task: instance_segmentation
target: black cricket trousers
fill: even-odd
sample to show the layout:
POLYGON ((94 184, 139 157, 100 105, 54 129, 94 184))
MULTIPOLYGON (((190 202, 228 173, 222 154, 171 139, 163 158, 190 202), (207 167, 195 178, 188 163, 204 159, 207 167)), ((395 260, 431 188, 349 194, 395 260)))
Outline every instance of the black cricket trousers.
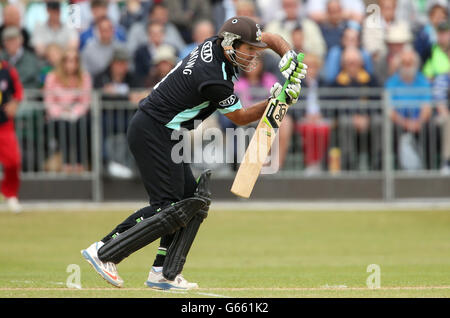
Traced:
POLYGON ((145 207, 135 212, 120 224, 101 241, 107 242, 114 234, 123 232, 136 224, 136 220, 140 218, 148 218, 155 214, 158 208, 162 208, 173 203, 193 196, 197 187, 197 183, 189 164, 184 162, 176 163, 171 159, 172 147, 180 141, 178 140, 171 140, 172 130, 166 127, 162 124, 156 121, 146 113, 139 109, 132 118, 128 127, 127 136, 129 148, 134 157, 140 173, 142 181, 149 197, 150 206, 145 207))

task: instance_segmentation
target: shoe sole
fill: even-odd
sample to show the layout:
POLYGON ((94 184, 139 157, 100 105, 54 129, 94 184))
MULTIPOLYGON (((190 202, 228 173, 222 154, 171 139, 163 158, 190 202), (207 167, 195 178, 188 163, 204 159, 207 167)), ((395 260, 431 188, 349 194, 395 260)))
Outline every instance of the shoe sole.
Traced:
POLYGON ((172 284, 168 283, 155 283, 148 281, 146 281, 145 285, 150 288, 152 289, 159 290, 186 290, 195 289, 193 288, 185 288, 173 286, 172 284))
POLYGON ((111 279, 105 274, 103 272, 89 254, 86 250, 82 250, 81 253, 82 255, 86 260, 102 278, 109 283, 115 287, 119 288, 123 287, 121 286, 123 285, 116 282, 111 279))

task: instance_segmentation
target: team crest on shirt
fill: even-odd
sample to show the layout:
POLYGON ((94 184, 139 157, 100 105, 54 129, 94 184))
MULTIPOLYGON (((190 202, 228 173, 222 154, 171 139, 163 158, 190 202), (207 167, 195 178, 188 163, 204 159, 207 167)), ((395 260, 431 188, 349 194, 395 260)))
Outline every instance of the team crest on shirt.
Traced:
POLYGON ((230 106, 234 104, 237 98, 235 94, 231 95, 226 99, 220 102, 219 103, 220 106, 225 107, 230 106))
POLYGON ((208 63, 212 61, 213 57, 212 46, 212 42, 210 41, 206 41, 208 42, 205 42, 201 50, 201 57, 204 62, 208 63))
POLYGON ((259 43, 260 42, 262 38, 262 34, 259 24, 256 24, 257 30, 256 35, 256 39, 259 43))

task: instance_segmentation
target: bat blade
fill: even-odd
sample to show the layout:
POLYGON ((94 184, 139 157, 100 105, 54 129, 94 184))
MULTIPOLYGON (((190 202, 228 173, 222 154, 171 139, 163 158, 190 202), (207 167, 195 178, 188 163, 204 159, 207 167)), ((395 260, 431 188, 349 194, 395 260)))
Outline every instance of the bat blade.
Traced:
MULTIPOLYGON (((284 84, 282 93, 276 98, 270 100, 250 142, 232 185, 231 192, 236 195, 245 198, 249 198, 263 166, 266 160, 268 154, 276 137, 277 131, 276 129, 279 128, 289 106, 286 102, 286 95, 285 90, 289 83, 288 79, 284 84)), ((304 57, 303 53, 299 53, 297 57, 298 62, 302 62, 304 57)))
POLYGON ((264 114, 257 127, 243 158, 233 183, 231 190, 232 193, 240 197, 249 198, 259 175, 268 155, 277 134, 276 128, 278 128, 287 110, 288 106, 287 104, 276 99, 271 99, 269 102, 264 114))

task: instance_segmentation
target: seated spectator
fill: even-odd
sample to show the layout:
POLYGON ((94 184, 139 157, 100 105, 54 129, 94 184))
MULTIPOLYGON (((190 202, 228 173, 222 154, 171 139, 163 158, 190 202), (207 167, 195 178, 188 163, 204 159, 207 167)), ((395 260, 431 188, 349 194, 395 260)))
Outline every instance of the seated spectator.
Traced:
POLYGON ((147 77, 149 73, 153 63, 153 59, 155 55, 158 48, 164 45, 169 45, 164 42, 166 37, 164 31, 164 26, 157 22, 151 22, 148 26, 147 39, 147 43, 139 47, 136 51, 134 58, 134 64, 136 72, 136 75, 140 81, 147 77))
MULTIPOLYGON (((80 29, 84 31, 89 28, 96 19, 96 13, 99 11, 104 11, 104 9, 99 7, 95 13, 92 9, 92 2, 95 1, 87 0, 70 0, 70 4, 76 4, 79 9, 81 17, 81 25, 80 29)), ((112 21, 114 25, 120 24, 120 11, 119 2, 114 0, 113 1, 105 0, 107 3, 106 16, 112 21)))
POLYGON ((173 68, 176 64, 177 58, 176 53, 174 48, 168 45, 160 45, 156 50, 154 56, 152 60, 152 66, 147 77, 144 81, 145 87, 153 87, 163 79, 173 68))
POLYGON ((234 2, 235 4, 235 8, 236 12, 235 16, 244 16, 249 17, 257 23, 261 25, 262 25, 261 17, 258 14, 255 2, 252 0, 238 0, 234 2))
MULTIPOLYGON (((26 29, 22 28, 21 14, 20 10, 17 5, 12 4, 8 4, 3 9, 3 23, 0 27, 0 40, 3 39, 3 33, 6 28, 11 27, 15 27, 19 29, 23 40, 23 44, 26 49, 32 50, 30 43, 30 38, 29 34, 26 29)), ((0 48, 4 48, 4 44, 3 40, 1 40, 0 44, 0 48)))
POLYGON ((367 72, 363 66, 363 59, 360 50, 354 47, 349 47, 342 53, 342 69, 331 86, 337 88, 350 88, 357 89, 353 92, 348 92, 343 96, 333 98, 336 99, 354 100, 356 107, 345 108, 338 108, 336 113, 337 125, 338 146, 341 148, 341 167, 345 170, 358 170, 379 169, 381 162, 381 141, 375 136, 381 136, 381 122, 380 109, 367 108, 367 101, 374 98, 369 89, 374 88, 378 86, 376 79, 367 72))
POLYGON ((182 59, 188 55, 190 54, 190 52, 207 39, 215 35, 215 32, 213 24, 208 20, 203 20, 205 21, 201 21, 197 22, 193 28, 193 33, 192 37, 194 41, 186 46, 179 54, 179 58, 182 59))
POLYGON ((169 17, 169 21, 173 23, 177 28, 183 38, 185 43, 192 43, 192 26, 197 22, 201 20, 207 20, 211 18, 211 5, 209 1, 195 0, 186 1, 172 0, 164 0, 167 6, 170 13, 169 17))
POLYGON ((313 21, 306 18, 302 18, 299 16, 301 3, 299 0, 282 0, 282 9, 281 16, 279 19, 272 21, 265 26, 264 31, 278 34, 283 37, 286 41, 292 45, 292 31, 300 25, 303 31, 303 46, 304 52, 308 52, 317 55, 321 58, 325 57, 327 48, 319 26, 313 21))
POLYGON ((66 50, 60 63, 56 69, 48 74, 45 82, 44 91, 44 98, 47 117, 49 124, 49 131, 53 131, 54 136, 59 146, 59 150, 62 154, 63 167, 63 171, 67 173, 80 173, 84 171, 89 167, 86 166, 89 150, 89 132, 88 115, 90 107, 92 85, 90 75, 80 67, 80 59, 76 50, 66 50))
POLYGON ((426 167, 426 159, 425 154, 418 149, 417 140, 420 138, 426 142, 427 138, 428 125, 432 114, 431 107, 431 86, 427 79, 419 70, 419 55, 410 47, 405 47, 400 55, 400 64, 399 69, 393 76, 389 78, 385 85, 390 94, 391 102, 393 108, 390 114, 391 119, 394 125, 394 144, 397 155, 396 162, 402 169, 409 170, 417 170, 426 167))
POLYGON ((433 102, 435 103, 438 113, 438 121, 442 127, 442 138, 441 136, 442 144, 442 165, 441 172, 446 175, 450 175, 450 117, 449 113, 450 107, 450 72, 446 74, 437 75, 432 84, 433 102))
POLYGON ((128 0, 125 5, 120 18, 120 23, 128 32, 133 24, 138 23, 144 22, 148 14, 150 7, 151 1, 133 0, 128 0))
POLYGON ((47 47, 45 51, 44 58, 44 64, 41 69, 40 74, 40 78, 41 86, 44 86, 45 80, 48 73, 54 70, 59 64, 62 59, 62 58, 64 51, 62 47, 55 43, 50 43, 47 47))
POLYGON ((431 56, 425 63, 423 69, 423 73, 427 78, 432 79, 436 76, 441 74, 445 74, 450 72, 450 58, 448 54, 450 47, 450 19, 448 22, 444 22, 438 25, 437 30, 437 43, 432 46, 431 56))
POLYGON ((413 38, 413 36, 408 26, 405 22, 395 22, 387 30, 385 38, 386 51, 383 51, 374 62, 375 73, 378 80, 383 83, 398 70, 400 60, 399 55, 406 46, 410 46, 413 38))
POLYGON ((430 3, 428 10, 428 18, 426 24, 415 34, 414 47, 417 52, 418 52, 422 62, 427 61, 431 54, 431 50, 433 45, 437 44, 437 28, 439 24, 445 22, 448 18, 448 5, 446 1, 444 0, 435 1, 435 0, 430 3))
MULTIPOLYGON (((340 0, 342 8, 342 12, 344 19, 348 20, 352 20, 361 23, 364 17, 365 13, 365 6, 364 1, 360 0, 340 0)), ((327 20, 327 6, 328 0, 315 0, 313 1, 308 1, 305 9, 309 17, 318 23, 321 23, 327 20)))
POLYGON ((386 56, 387 49, 386 44, 386 36, 391 25, 398 23, 405 24, 409 30, 408 33, 411 32, 409 23, 405 21, 396 18, 397 1, 389 0, 378 0, 378 4, 380 9, 379 12, 382 16, 379 16, 377 11, 374 13, 366 17, 363 24, 362 35, 362 45, 372 56, 373 61, 376 62, 383 63, 383 57, 386 56))
POLYGON ((331 0, 327 2, 326 17, 324 21, 319 24, 320 29, 328 50, 330 50, 332 47, 340 45, 341 41, 342 35, 347 25, 347 22, 344 17, 341 5, 339 0, 331 0))
POLYGON ((129 100, 131 91, 131 89, 138 87, 134 74, 130 70, 129 61, 130 63, 130 58, 126 49, 121 49, 119 48, 114 51, 113 57, 108 69, 98 75, 94 79, 94 88, 102 90, 102 100, 129 100))
POLYGON ((38 88, 40 85, 40 64, 35 54, 24 47, 24 45, 22 33, 18 27, 7 27, 2 34, 2 38, 4 45, 4 49, 0 56, 10 64, 16 68, 24 88, 38 88))
POLYGON ((81 55, 84 68, 94 77, 104 71, 110 64, 115 49, 120 48, 125 48, 124 44, 116 40, 114 36, 114 28, 112 22, 106 17, 98 21, 98 39, 90 41, 82 51, 81 55))
POLYGON ((173 23, 169 22, 169 12, 166 6, 162 3, 155 3, 150 10, 147 20, 133 24, 129 31, 127 38, 127 46, 130 54, 134 55, 138 48, 147 43, 148 39, 148 27, 150 23, 158 23, 164 26, 164 42, 175 47, 179 53, 184 49, 185 43, 178 30, 173 23))
POLYGON ((121 26, 117 24, 114 24, 112 20, 108 16, 108 1, 102 0, 94 0, 90 2, 91 12, 93 17, 93 21, 88 29, 81 33, 80 38, 80 50, 83 50, 86 45, 92 40, 95 40, 97 37, 96 32, 100 33, 99 27, 99 23, 107 18, 111 22, 112 28, 113 38, 119 42, 126 43, 126 30, 121 26))
POLYGON ((372 76, 374 71, 370 54, 366 50, 361 47, 360 43, 360 39, 359 26, 351 23, 344 31, 341 41, 341 45, 332 47, 329 51, 323 70, 323 76, 326 83, 332 83, 340 71, 341 69, 341 57, 342 53, 346 48, 350 47, 354 47, 359 49, 363 58, 364 62, 364 69, 372 76))
POLYGON ((64 48, 68 47, 73 48, 78 48, 78 35, 77 30, 61 23, 60 12, 60 2, 56 1, 49 1, 46 3, 47 7, 48 19, 45 23, 36 25, 33 33, 31 42, 36 54, 39 56, 43 57, 47 46, 52 43, 55 43, 64 48))

